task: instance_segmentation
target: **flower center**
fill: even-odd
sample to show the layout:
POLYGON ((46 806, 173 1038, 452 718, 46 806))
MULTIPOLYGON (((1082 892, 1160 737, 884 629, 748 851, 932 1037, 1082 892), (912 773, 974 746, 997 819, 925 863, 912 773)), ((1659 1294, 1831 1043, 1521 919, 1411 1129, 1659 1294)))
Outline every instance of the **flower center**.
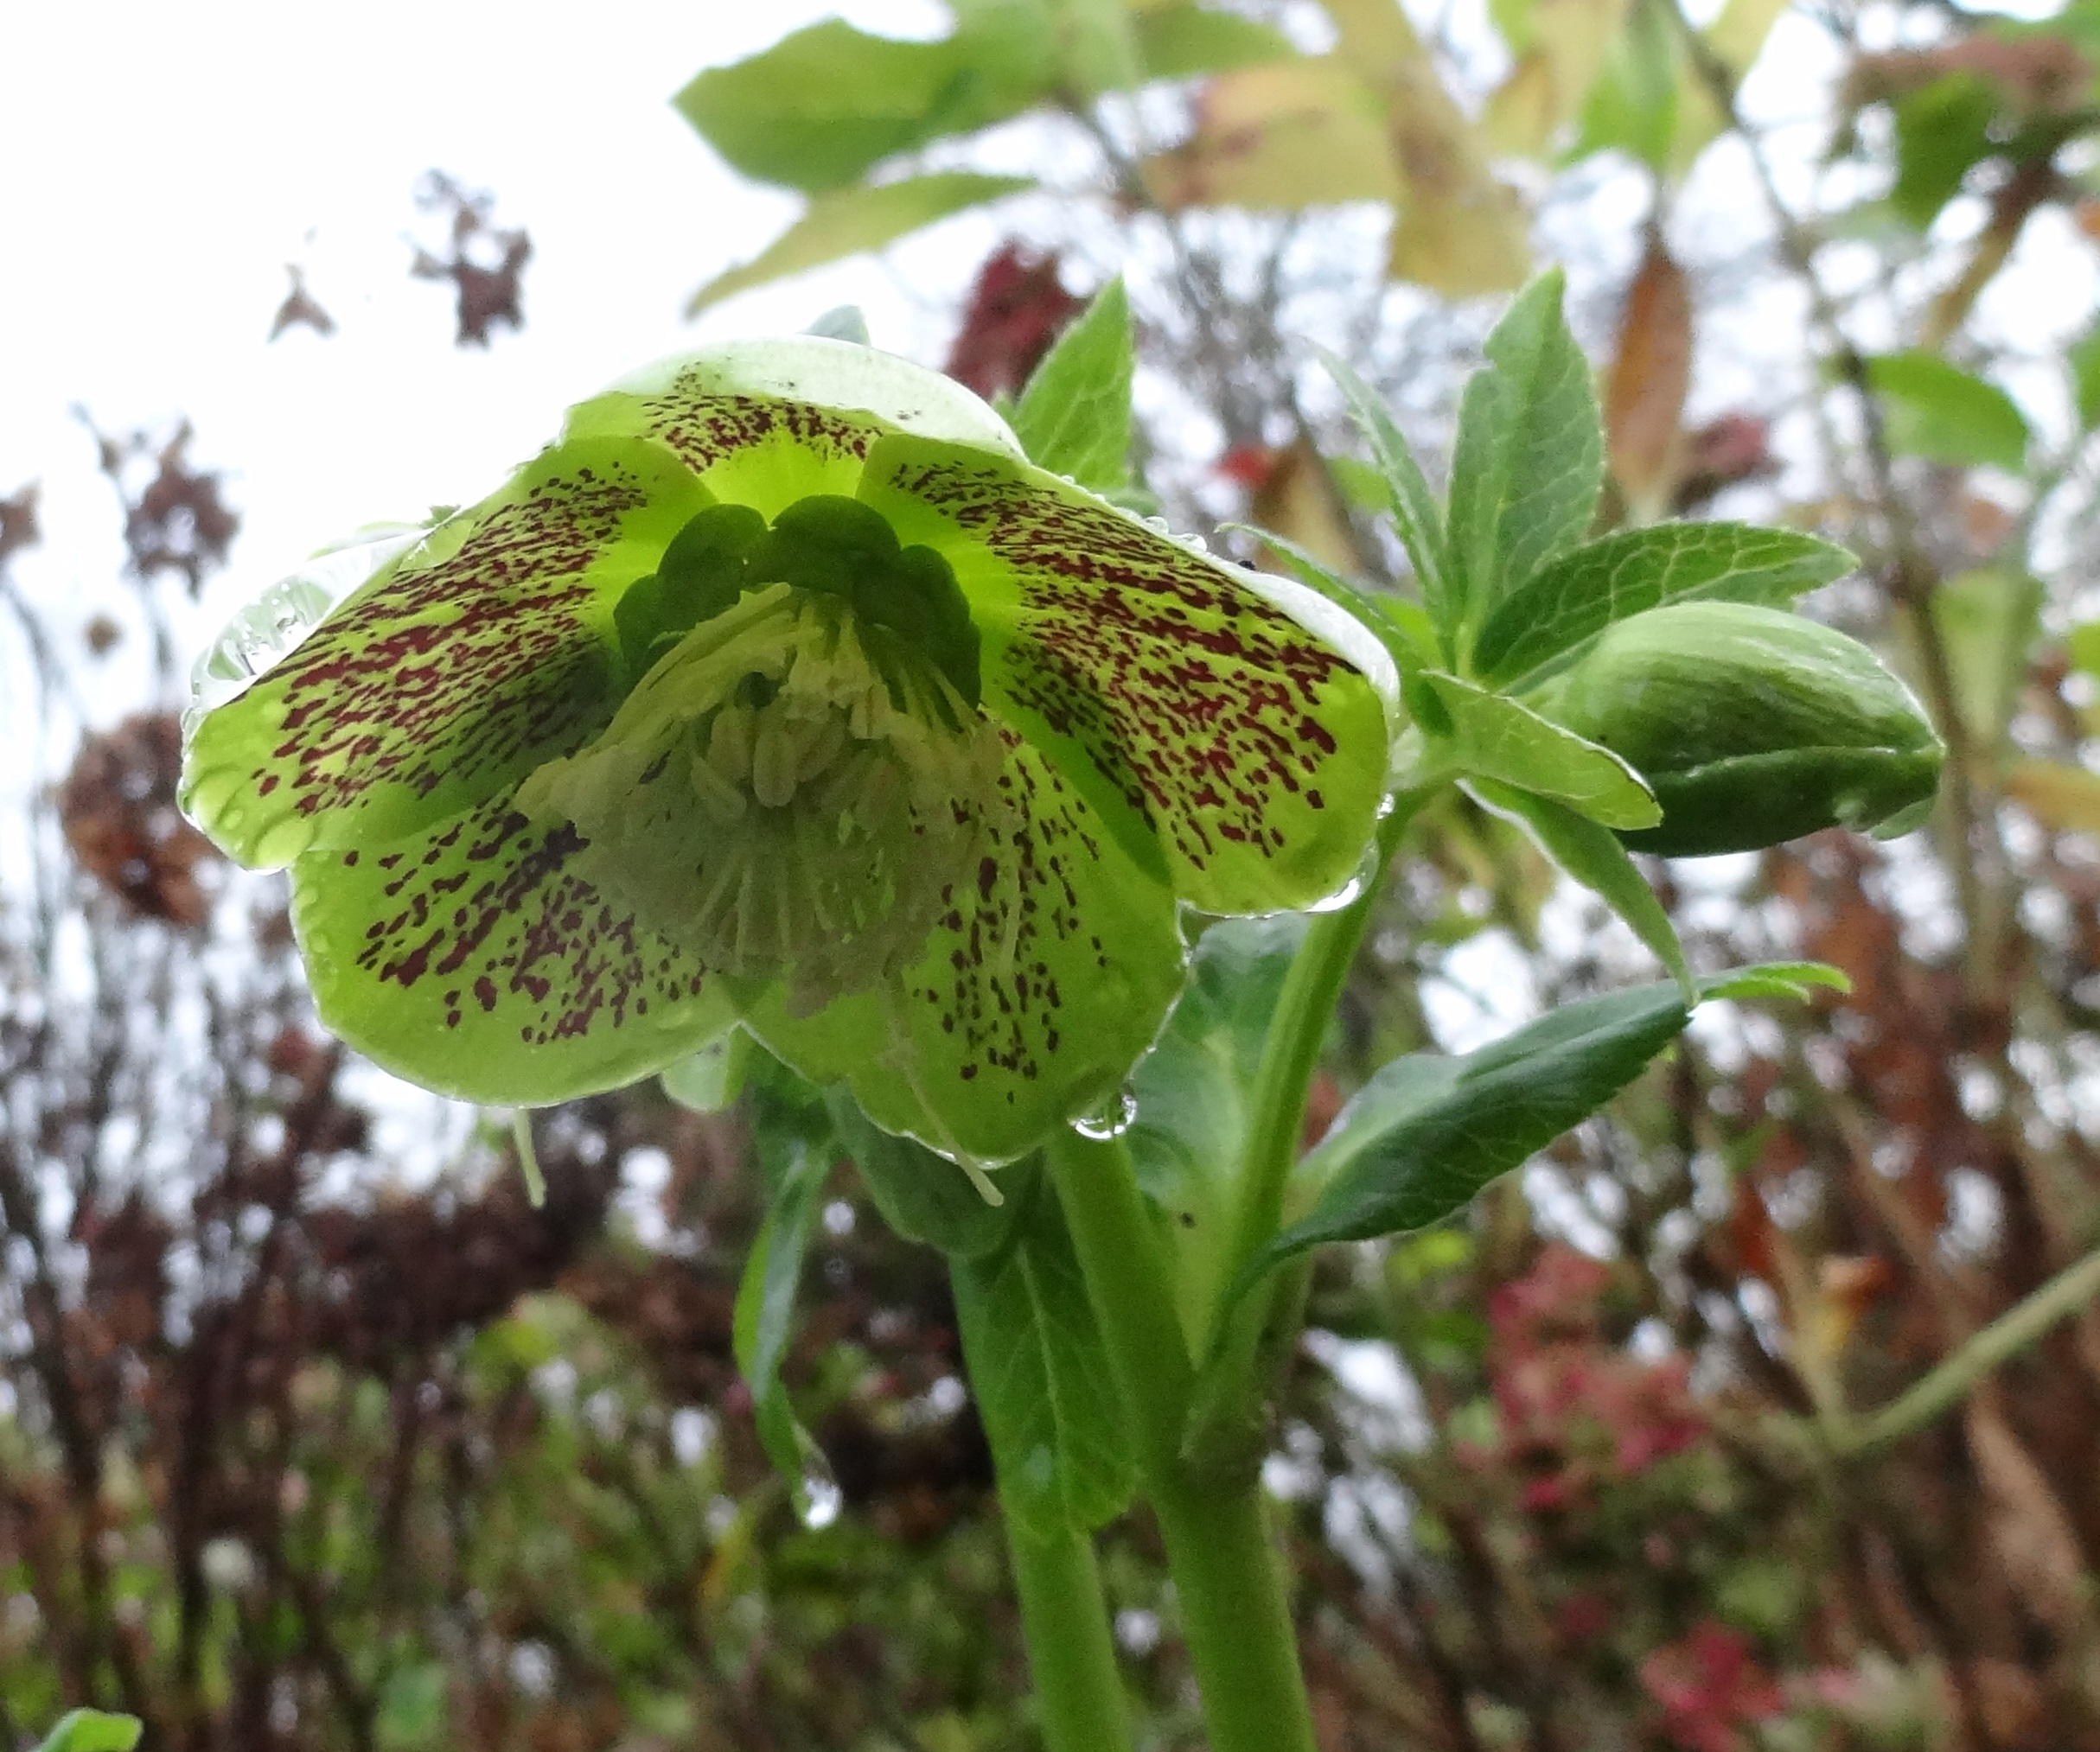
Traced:
POLYGON ((646 924, 690 948, 707 966, 735 977, 785 979, 790 1007, 802 1012, 896 972, 913 959, 977 856, 1005 754, 999 734, 920 646, 856 606, 853 591, 780 581, 750 583, 748 563, 737 595, 666 645, 651 634, 652 662, 610 725, 590 748, 537 771, 520 793, 520 807, 567 817, 590 842, 578 856, 578 873, 626 901, 646 924))
POLYGON ((731 609, 745 593, 784 582, 846 604, 865 624, 884 629, 942 673, 954 691, 972 707, 980 700, 979 639, 966 602, 946 557, 929 546, 903 547, 883 515, 849 496, 819 494, 788 505, 769 527, 756 510, 744 505, 713 505, 693 516, 667 546, 656 572, 630 585, 616 608, 616 624, 630 681, 638 681, 689 629, 731 609))

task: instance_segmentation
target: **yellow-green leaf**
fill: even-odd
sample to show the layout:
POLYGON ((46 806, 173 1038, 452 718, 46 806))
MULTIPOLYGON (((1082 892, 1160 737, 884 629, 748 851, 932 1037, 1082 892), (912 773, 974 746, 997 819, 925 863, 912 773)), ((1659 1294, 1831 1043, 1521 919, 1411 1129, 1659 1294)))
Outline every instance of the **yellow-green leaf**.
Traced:
POLYGON ((713 277, 691 296, 684 313, 689 317, 737 293, 858 253, 876 250, 951 214, 1034 188, 1029 178, 945 170, 884 184, 857 184, 817 194, 797 221, 756 258, 713 277))

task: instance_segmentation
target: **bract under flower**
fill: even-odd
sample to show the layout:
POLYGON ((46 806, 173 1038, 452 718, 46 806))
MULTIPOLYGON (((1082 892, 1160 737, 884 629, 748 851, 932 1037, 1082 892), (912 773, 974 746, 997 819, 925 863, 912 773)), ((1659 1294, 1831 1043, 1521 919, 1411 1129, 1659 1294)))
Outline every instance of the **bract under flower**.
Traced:
POLYGON ((999 417, 950 380, 859 346, 801 337, 718 347, 664 363, 573 409, 562 437, 499 491, 393 557, 239 696, 193 717, 184 806, 235 858, 291 868, 295 918, 324 1021, 373 1059, 426 1086, 484 1102, 542 1103, 635 1080, 695 1049, 737 1017, 811 1077, 849 1080, 872 1118, 965 1160, 1005 1160, 1114 1092, 1150 1042, 1184 974, 1178 903, 1230 914, 1305 906, 1350 880, 1383 795, 1393 672, 1381 646, 1345 615, 1293 583, 1237 570, 1030 464, 999 417))

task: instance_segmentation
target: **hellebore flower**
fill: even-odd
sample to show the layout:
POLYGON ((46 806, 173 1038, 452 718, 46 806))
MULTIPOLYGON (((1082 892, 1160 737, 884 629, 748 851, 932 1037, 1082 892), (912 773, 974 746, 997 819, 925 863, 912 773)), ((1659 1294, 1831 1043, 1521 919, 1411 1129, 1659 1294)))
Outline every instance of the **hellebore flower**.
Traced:
POLYGON ((1683 857, 1757 849, 1835 825, 1889 836, 1916 825, 1932 803, 1945 750, 1912 692, 1860 641, 1793 614, 1740 603, 1694 602, 1638 614, 1610 627, 1541 704, 1547 716, 1623 758, 1643 775, 1663 812, 1660 824, 1619 836, 1634 849, 1683 857))
MULTIPOLYGON (((1346 883, 1363 853, 1383 794, 1393 674, 1382 647, 1352 620, 1300 586, 1230 566, 1029 463, 1003 420, 965 389, 902 360, 839 341, 805 337, 719 346, 661 363, 571 410, 562 436, 497 492, 392 556, 242 692, 192 714, 184 806, 236 860, 290 869, 293 917, 323 1021, 374 1061, 431 1088, 488 1103, 546 1104, 657 1072, 740 1021, 807 1076, 849 1082, 871 1118, 967 1162, 1005 1160, 1115 1093, 1180 988, 1179 904, 1228 914, 1305 906, 1346 883)), ((203 668, 239 673, 253 622, 230 628, 203 668)), ((278 586, 279 608, 310 585, 278 586)))

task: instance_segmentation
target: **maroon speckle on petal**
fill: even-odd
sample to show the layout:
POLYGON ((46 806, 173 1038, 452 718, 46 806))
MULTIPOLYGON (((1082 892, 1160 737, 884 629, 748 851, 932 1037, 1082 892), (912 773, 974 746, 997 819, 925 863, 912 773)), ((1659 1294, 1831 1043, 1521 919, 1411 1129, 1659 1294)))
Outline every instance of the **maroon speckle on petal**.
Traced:
POLYGON ((941 510, 1013 566, 1021 594, 1020 633, 1005 647, 1000 683, 1006 697, 1080 746, 1104 779, 1196 869, 1204 869, 1221 840, 1270 852, 1278 844, 1268 825, 1280 797, 1295 794, 1337 744, 1316 716, 1329 685, 1353 672, 1344 659, 1208 560, 1106 506, 1054 495, 993 467, 950 462, 905 469, 895 484, 941 510))
POLYGON ((449 559, 402 571, 361 602, 327 621, 273 669, 263 685, 282 698, 281 738, 253 778, 262 796, 288 781, 294 807, 305 816, 354 802, 376 784, 398 785, 425 796, 444 781, 506 780, 522 758, 571 752, 610 715, 600 637, 583 616, 595 593, 584 575, 647 495, 640 480, 603 468, 546 478, 527 498, 492 510, 449 559))
POLYGON ((382 889, 385 914, 361 934, 354 962, 359 972, 412 998, 427 981, 432 1022, 460 1027, 463 993, 529 1045, 569 1041, 616 1029, 654 1003, 675 1004, 699 993, 705 972, 682 951, 654 936, 569 868, 584 842, 571 825, 534 822, 511 807, 510 793, 425 836, 410 850, 410 874, 382 889))

